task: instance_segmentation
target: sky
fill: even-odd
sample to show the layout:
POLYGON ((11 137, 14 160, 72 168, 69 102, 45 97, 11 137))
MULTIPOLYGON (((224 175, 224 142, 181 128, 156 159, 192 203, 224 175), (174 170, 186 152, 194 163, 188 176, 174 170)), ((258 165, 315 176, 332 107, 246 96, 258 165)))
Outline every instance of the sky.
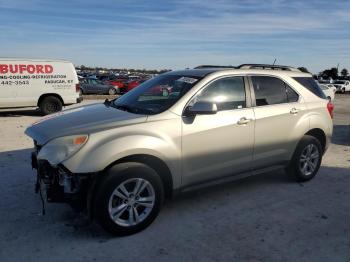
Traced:
POLYGON ((339 65, 340 70, 345 67, 350 69, 350 0, 288 0, 214 0, 210 1, 198 0, 171 0, 167 1, 155 0, 142 1, 124 0, 105 0, 101 1, 79 0, 0 0, 0 57, 17 57, 67 59, 78 65, 124 68, 169 69, 181 69, 202 64, 229 65, 238 65, 244 63, 272 63, 276 57, 278 65, 304 66, 314 73, 339 65))

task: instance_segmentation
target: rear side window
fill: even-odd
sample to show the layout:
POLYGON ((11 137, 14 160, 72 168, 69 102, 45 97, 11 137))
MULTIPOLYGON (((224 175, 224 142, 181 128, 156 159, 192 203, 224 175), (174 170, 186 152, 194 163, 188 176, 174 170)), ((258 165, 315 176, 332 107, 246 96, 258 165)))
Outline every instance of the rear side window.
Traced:
POLYGON ((299 100, 299 96, 290 86, 286 85, 286 90, 287 94, 288 102, 297 102, 299 100))
POLYGON ((326 99, 326 97, 323 92, 319 86, 314 80, 312 77, 294 77, 293 79, 295 80, 306 88, 310 91, 317 96, 321 98, 326 99))
POLYGON ((277 78, 273 77, 265 76, 253 76, 251 77, 253 84, 256 102, 256 106, 260 106, 278 104, 298 101, 298 94, 281 80, 277 78))

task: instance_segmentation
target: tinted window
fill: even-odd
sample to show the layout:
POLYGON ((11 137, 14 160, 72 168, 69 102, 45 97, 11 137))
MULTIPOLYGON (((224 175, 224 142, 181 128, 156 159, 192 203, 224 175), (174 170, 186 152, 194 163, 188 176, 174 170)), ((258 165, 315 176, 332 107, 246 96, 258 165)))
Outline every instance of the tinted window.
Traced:
POLYGON ((299 98, 299 95, 289 86, 285 84, 287 93, 288 102, 297 102, 299 98))
POLYGON ((256 101, 256 105, 259 106, 270 105, 284 103, 288 102, 286 87, 283 81, 277 78, 272 77, 260 76, 253 76, 251 77, 253 84, 256 101))
POLYGON ((326 99, 326 97, 321 89, 318 85, 314 80, 312 77, 294 77, 294 79, 306 88, 317 96, 321 98, 326 99))
POLYGON ((219 111, 246 108, 246 102, 244 81, 243 77, 231 77, 217 80, 201 91, 200 92, 191 103, 192 104, 199 101, 208 101, 216 103, 217 107, 219 111))

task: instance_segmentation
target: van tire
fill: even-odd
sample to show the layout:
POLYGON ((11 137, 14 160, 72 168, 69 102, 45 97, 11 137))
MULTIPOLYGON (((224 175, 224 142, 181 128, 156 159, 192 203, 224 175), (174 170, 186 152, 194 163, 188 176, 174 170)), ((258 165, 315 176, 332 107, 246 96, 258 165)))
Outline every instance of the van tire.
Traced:
POLYGON ((305 182, 311 180, 317 173, 320 167, 322 160, 323 152, 321 144, 319 140, 312 136, 304 135, 298 144, 296 149, 290 162, 287 168, 287 173, 292 177, 298 182, 305 182), (307 164, 308 167, 303 170, 305 170, 303 173, 302 166, 305 167, 305 162, 308 162, 312 164, 307 164), (307 156, 308 147, 310 148, 310 152, 309 156, 307 156), (318 153, 317 161, 313 155, 318 153), (305 161, 307 157, 309 160, 305 161))
POLYGON ((128 162, 118 164, 107 170, 103 179, 98 184, 95 195, 92 201, 93 216, 97 221, 106 231, 118 236, 124 236, 134 234, 148 227, 154 220, 157 216, 159 212, 164 199, 164 190, 162 182, 156 171, 147 165, 135 162, 128 162), (138 197, 146 199, 147 196, 141 195, 141 192, 148 193, 148 186, 138 194, 131 196, 135 190, 136 184, 125 184, 124 188, 128 188, 129 197, 124 200, 113 193, 116 192, 121 192, 115 190, 129 181, 132 181, 140 179, 149 183, 151 186, 154 197, 153 205, 150 210, 146 212, 143 206, 136 207, 138 208, 136 214, 141 215, 144 213, 149 213, 139 222, 135 221, 136 224, 123 225, 121 221, 118 221, 119 218, 128 220, 127 217, 130 218, 129 212, 130 206, 138 205, 136 201, 138 197), (116 220, 112 220, 110 208, 119 208, 123 205, 128 205, 128 209, 121 212, 116 220))
POLYGON ((39 107, 43 115, 46 115, 54 113, 62 110, 63 105, 60 99, 54 96, 48 96, 44 98, 42 98, 44 99, 40 102, 39 107))

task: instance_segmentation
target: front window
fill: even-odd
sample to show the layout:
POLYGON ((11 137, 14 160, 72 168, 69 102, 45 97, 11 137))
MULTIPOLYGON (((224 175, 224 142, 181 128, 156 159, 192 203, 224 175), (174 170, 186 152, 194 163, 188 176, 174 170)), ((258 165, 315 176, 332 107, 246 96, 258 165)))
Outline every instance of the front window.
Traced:
POLYGON ((192 76, 164 74, 149 80, 143 83, 130 91, 113 102, 112 106, 122 110, 137 114, 146 114, 148 115, 161 113, 171 107, 199 81, 202 77, 192 76))
POLYGON ((230 110, 237 109, 241 109, 246 107, 246 100, 244 80, 243 77, 227 77, 215 81, 208 86, 204 89, 200 91, 190 103, 191 107, 194 103, 203 101, 215 103, 217 106, 218 111, 230 110))

